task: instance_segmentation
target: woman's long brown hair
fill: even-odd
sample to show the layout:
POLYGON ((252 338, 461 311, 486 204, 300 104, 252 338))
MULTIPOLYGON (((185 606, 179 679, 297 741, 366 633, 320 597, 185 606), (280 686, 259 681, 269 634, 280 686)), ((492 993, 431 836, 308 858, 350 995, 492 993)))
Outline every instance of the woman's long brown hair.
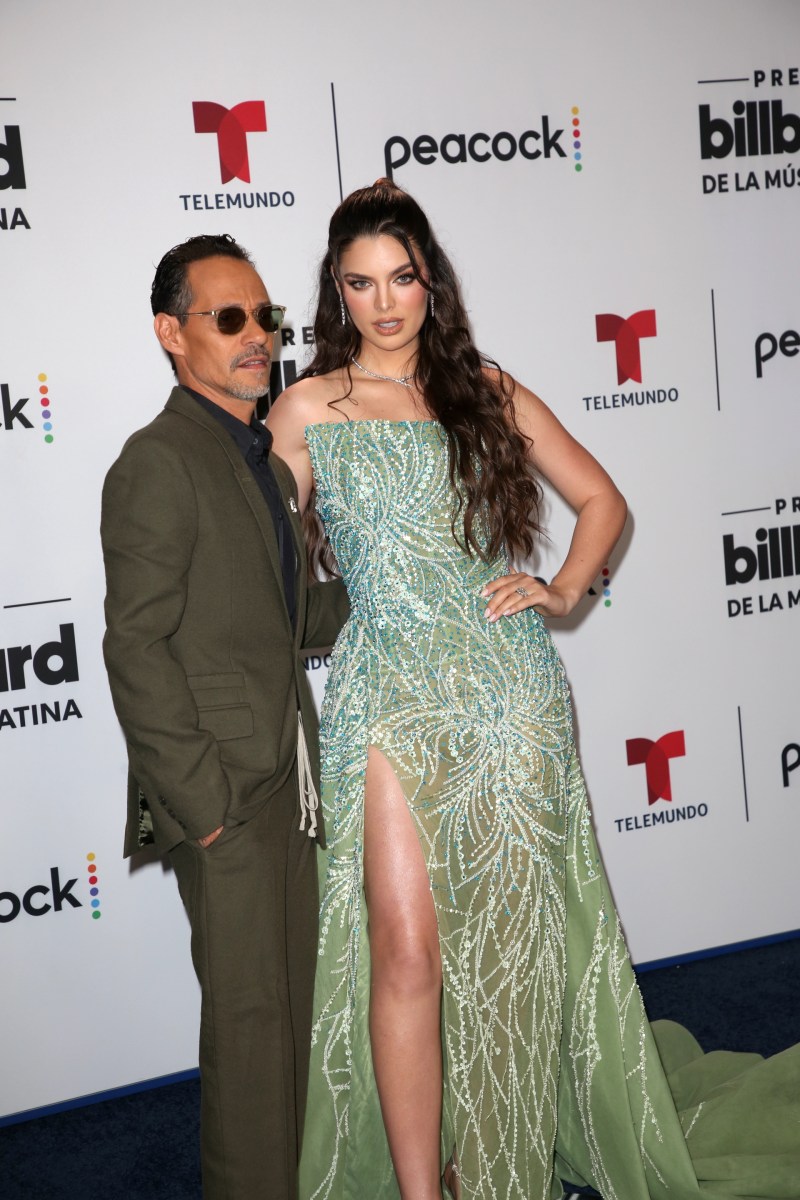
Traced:
MULTIPOLYGON (((439 421, 447 437, 450 480, 456 496, 453 518, 453 536, 466 551, 488 562, 504 549, 512 560, 530 556, 538 533, 541 492, 528 458, 529 439, 519 431, 514 414, 511 382, 493 361, 480 354, 474 345, 454 269, 435 237, 419 204, 389 180, 383 179, 346 197, 330 219, 328 248, 319 270, 318 304, 314 322, 315 352, 300 378, 346 369, 352 390, 350 361, 359 351, 360 334, 349 320, 343 326, 337 283, 341 255, 356 238, 389 235, 404 246, 419 282, 433 295, 435 315, 428 313, 422 327, 414 381, 432 415, 439 421)), ((313 507, 313 495, 306 512, 306 529, 312 566, 329 574, 336 568, 313 507)))

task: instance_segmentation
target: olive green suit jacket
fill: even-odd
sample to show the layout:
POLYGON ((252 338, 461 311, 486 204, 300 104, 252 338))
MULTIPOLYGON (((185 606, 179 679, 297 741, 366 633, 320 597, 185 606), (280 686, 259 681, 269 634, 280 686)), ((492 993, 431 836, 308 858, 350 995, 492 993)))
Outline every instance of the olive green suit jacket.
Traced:
POLYGON ((162 413, 128 440, 104 482, 101 529, 107 584, 104 652, 113 701, 127 742, 129 769, 126 856, 151 841, 163 852, 185 839, 201 838, 223 825, 245 824, 284 784, 296 765, 299 708, 302 716, 316 783, 319 775, 317 717, 300 649, 331 645, 349 611, 342 581, 309 586, 294 476, 273 453, 269 458, 289 516, 297 560, 297 625, 293 631, 285 603, 277 541, 271 516, 257 483, 231 435, 187 393, 175 387, 162 413))

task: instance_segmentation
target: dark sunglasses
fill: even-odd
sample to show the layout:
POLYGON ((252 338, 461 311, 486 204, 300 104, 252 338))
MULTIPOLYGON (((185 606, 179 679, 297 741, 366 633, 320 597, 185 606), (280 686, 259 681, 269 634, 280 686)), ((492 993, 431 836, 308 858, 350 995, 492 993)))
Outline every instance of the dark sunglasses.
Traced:
POLYGON ((225 335, 236 335, 245 327, 248 317, 252 316, 263 331, 267 333, 273 333, 280 329, 286 313, 286 306, 270 304, 263 304, 252 310, 246 310, 239 306, 233 305, 214 310, 175 314, 180 317, 211 315, 215 318, 218 330, 225 335))

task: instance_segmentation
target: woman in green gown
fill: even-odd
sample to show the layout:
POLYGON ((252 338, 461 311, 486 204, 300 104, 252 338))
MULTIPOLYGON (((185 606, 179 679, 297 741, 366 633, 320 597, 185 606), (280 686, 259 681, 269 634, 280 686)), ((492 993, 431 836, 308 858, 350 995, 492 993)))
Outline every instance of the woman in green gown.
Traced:
POLYGON ((576 750, 565 674, 542 618, 569 614, 604 565, 625 521, 625 503, 606 473, 538 398, 480 355, 472 343, 456 277, 417 203, 384 179, 347 197, 331 219, 329 247, 321 268, 314 358, 299 382, 281 395, 268 417, 278 451, 295 473, 301 505, 315 508, 346 584, 353 612, 334 649, 322 713, 322 803, 328 847, 321 856, 321 923, 308 1110, 301 1168, 301 1200, 438 1200, 444 1188, 457 1198, 549 1200, 562 1195, 561 1179, 592 1185, 608 1200, 800 1197, 800 1137, 796 1102, 798 1057, 707 1056, 679 1026, 648 1026, 594 839, 576 750), (578 514, 569 552, 549 587, 513 566, 530 558, 538 528, 538 475, 547 478, 578 514))

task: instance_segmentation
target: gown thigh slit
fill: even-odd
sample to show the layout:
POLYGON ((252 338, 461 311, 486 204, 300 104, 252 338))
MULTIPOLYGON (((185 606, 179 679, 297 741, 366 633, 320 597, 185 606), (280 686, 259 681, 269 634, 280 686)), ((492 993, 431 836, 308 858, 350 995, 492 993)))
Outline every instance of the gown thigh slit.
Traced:
POLYGON ((351 597, 351 615, 334 648, 321 716, 322 798, 328 848, 320 857, 321 916, 307 1117, 300 1171, 300 1200, 397 1200, 399 1194, 381 1116, 369 1043, 370 964, 363 882, 364 792, 368 750, 373 745, 391 764, 414 820, 435 906, 442 971, 442 1170, 456 1148, 462 1200, 554 1200, 562 1195, 562 1179, 593 1186, 607 1200, 787 1200, 800 1197, 800 1108, 797 1052, 765 1062, 733 1055, 725 1068, 714 1067, 679 1026, 649 1027, 597 849, 575 746, 570 697, 562 664, 541 617, 531 610, 490 624, 483 617, 482 587, 510 569, 503 557, 491 563, 466 554, 454 536, 446 440, 437 421, 358 421, 314 425, 306 429, 321 516, 351 597), (773 1133, 777 1122, 762 1121, 765 1140, 724 1138, 741 1080, 762 1073, 750 1086, 774 1094, 777 1078, 794 1138, 773 1133), (661 1058, 675 1067, 680 1113, 661 1058))
POLYGON ((378 1083, 385 1125, 397 1173, 411 1195, 424 1179, 438 1178, 442 1080, 441 1025, 441 965, 436 915, 425 859, 407 799, 391 763, 374 745, 369 745, 364 798, 364 889, 368 918, 371 982, 369 1021, 374 1072, 378 1083))

